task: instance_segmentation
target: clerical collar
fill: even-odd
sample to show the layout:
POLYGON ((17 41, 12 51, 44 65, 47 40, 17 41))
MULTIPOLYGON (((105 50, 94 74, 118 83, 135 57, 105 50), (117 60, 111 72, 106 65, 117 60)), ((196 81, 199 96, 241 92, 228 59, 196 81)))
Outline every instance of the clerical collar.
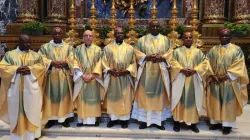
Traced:
POLYGON ((28 53, 30 51, 28 50, 29 51, 21 50, 20 51, 19 45, 16 49, 17 52, 24 53, 28 53))
POLYGON ((192 50, 192 46, 188 48, 188 47, 185 46, 185 48, 190 50, 191 48, 192 50))
POLYGON ((87 48, 91 48, 92 46, 92 44, 88 46, 85 44, 83 45, 87 48))
POLYGON ((55 43, 54 40, 51 40, 49 43, 54 46, 56 47, 63 46, 65 42, 63 41, 60 43, 55 43))
POLYGON ((118 45, 122 45, 124 42, 123 40, 120 44, 120 41, 119 43, 115 41, 113 42, 118 45))
POLYGON ((224 45, 220 45, 223 47, 227 48, 230 44, 229 42, 228 44, 224 45))
POLYGON ((150 33, 150 37, 154 39, 157 38, 157 40, 160 36, 160 34, 159 34, 155 36, 151 34, 150 33))

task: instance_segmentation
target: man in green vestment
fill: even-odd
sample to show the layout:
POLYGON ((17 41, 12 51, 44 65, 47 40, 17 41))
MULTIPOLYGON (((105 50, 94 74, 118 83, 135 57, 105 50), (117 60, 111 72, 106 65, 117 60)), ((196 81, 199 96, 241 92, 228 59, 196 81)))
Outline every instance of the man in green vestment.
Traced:
POLYGON ((103 87, 102 86, 103 83, 101 79, 100 79, 102 75, 102 64, 101 62, 102 52, 101 48, 92 43, 93 39, 93 35, 91 30, 86 30, 83 34, 83 38, 84 44, 77 46, 74 52, 74 56, 77 62, 77 70, 75 66, 74 67, 74 78, 73 78, 75 83, 73 97, 74 104, 77 110, 78 117, 78 121, 77 125, 78 127, 83 126, 99 126, 99 124, 97 120, 96 121, 96 117, 101 117, 101 91, 103 87))
POLYGON ((106 97, 105 99, 107 103, 107 112, 111 120, 107 125, 107 127, 112 127, 120 121, 122 128, 128 128, 128 121, 130 118, 130 113, 132 108, 132 104, 134 96, 134 84, 133 79, 135 78, 137 70, 136 61, 134 51, 132 46, 128 44, 123 41, 124 37, 123 31, 121 27, 117 27, 115 31, 115 41, 107 45, 104 49, 104 54, 102 59, 104 72, 104 81, 105 93, 106 97))
POLYGON ((236 126, 236 117, 242 114, 243 110, 243 106, 247 103, 248 97, 246 85, 248 84, 249 80, 245 63, 244 55, 240 47, 234 44, 230 43, 232 36, 231 31, 227 29, 223 29, 220 33, 219 39, 221 44, 215 46, 208 52, 207 56, 209 60, 213 70, 214 75, 211 75, 208 80, 207 95, 207 114, 210 119, 211 125, 209 129, 211 130, 222 129, 224 134, 229 134, 232 128, 236 126))
POLYGON ((41 136, 41 124, 42 94, 43 94, 42 87, 43 82, 46 68, 43 62, 42 56, 35 52, 30 49, 30 41, 29 36, 25 35, 21 35, 19 39, 19 46, 15 49, 6 53, 4 57, 0 63, 0 72, 2 75, 2 80, 0 95, 0 118, 6 123, 10 124, 10 128, 11 134, 10 133, 11 140, 33 140, 41 136))
POLYGON ((203 85, 207 75, 207 70, 211 70, 209 62, 201 50, 193 46, 192 47, 193 39, 192 32, 186 31, 183 36, 183 40, 184 46, 175 49, 173 54, 173 58, 170 63, 171 65, 171 69, 172 91, 171 110, 173 117, 174 121, 174 125, 173 130, 179 133, 180 129, 180 123, 183 122, 189 126, 193 132, 198 133, 199 131, 196 125, 199 121, 199 116, 204 115, 205 111, 203 107, 203 98, 206 96, 203 96, 205 90, 203 85))
POLYGON ((134 106, 133 107, 132 118, 136 119, 141 122, 139 129, 144 129, 151 125, 155 125, 158 129, 165 130, 165 128, 162 123, 167 118, 171 116, 170 109, 170 82, 168 69, 170 66, 169 62, 172 57, 173 52, 170 41, 167 37, 162 35, 159 33, 160 25, 158 20, 152 20, 149 25, 150 33, 140 38, 137 43, 134 49, 135 51, 137 62, 139 66, 135 86, 136 89, 134 106))
POLYGON ((61 124, 65 127, 69 127, 70 125, 67 118, 74 116, 73 112, 72 89, 72 77, 70 74, 70 70, 69 66, 67 62, 68 59, 73 59, 73 55, 72 48, 69 44, 65 43, 62 39, 63 34, 63 30, 58 27, 54 27, 52 34, 53 40, 41 46, 39 53, 44 57, 44 61, 47 66, 48 71, 46 75, 46 81, 44 84, 45 92, 43 100, 43 118, 50 121, 44 127, 49 128, 56 124, 57 122, 61 124))

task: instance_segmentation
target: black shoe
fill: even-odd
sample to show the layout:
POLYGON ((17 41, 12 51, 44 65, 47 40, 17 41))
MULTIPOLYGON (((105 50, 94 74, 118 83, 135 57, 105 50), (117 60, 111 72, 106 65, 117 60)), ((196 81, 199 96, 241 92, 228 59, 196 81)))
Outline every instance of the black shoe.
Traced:
POLYGON ((141 123, 140 124, 139 129, 146 129, 147 127, 147 123, 143 122, 141 123))
POLYGON ((77 123, 77 127, 81 127, 85 125, 82 123, 77 123))
POLYGON ((221 129, 222 128, 222 124, 214 124, 209 127, 210 130, 214 130, 221 129))
POLYGON ((158 128, 160 130, 165 130, 165 129, 164 125, 158 126, 160 125, 155 125, 157 129, 158 128))
POLYGON ((224 127, 222 132, 223 132, 224 135, 226 135, 230 134, 232 127, 224 127))
POLYGON ((108 128, 110 128, 117 124, 117 122, 115 121, 109 121, 109 123, 107 125, 108 128))
POLYGON ((70 123, 66 120, 62 123, 60 124, 64 127, 70 127, 70 123))
POLYGON ((179 132, 180 130, 180 123, 176 121, 174 121, 174 125, 173 129, 175 132, 179 132))
POLYGON ((191 130, 196 133, 199 133, 199 129, 197 128, 196 124, 191 124, 191 130))
POLYGON ((34 140, 39 140, 39 138, 35 138, 34 140))
POLYGON ((45 126, 45 129, 49 129, 50 128, 56 124, 54 120, 49 120, 45 126))
POLYGON ((121 128, 126 129, 124 128, 128 128, 128 121, 121 121, 121 128))
POLYGON ((97 120, 94 125, 96 127, 100 126, 99 125, 99 122, 97 120))

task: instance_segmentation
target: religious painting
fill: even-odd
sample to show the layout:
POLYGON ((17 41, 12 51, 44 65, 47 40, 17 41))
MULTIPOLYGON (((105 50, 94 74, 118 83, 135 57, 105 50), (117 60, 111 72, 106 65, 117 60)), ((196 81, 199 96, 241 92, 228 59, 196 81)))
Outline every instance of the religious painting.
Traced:
MULTIPOLYGON (((144 19, 152 18, 151 17, 150 9, 151 9, 153 5, 153 4, 152 0, 134 0, 134 7, 136 12, 135 14, 135 18, 144 19)), ((97 10, 97 15, 96 13, 97 18, 107 18, 107 20, 110 16, 110 11, 112 4, 112 0, 96 0, 95 2, 95 6, 97 10)), ((169 18, 171 17, 171 13, 172 5, 173 5, 172 0, 156 0, 157 2, 157 9, 158 11, 157 18, 169 18)), ((130 0, 115 0, 115 4, 117 11, 117 15, 115 16, 119 19, 128 18, 129 16, 128 14, 128 10, 130 6, 130 0)), ((182 0, 177 0, 177 7, 179 11, 178 17, 182 17, 182 7, 183 3, 182 0)), ((87 0, 87 17, 90 17, 90 10, 89 10, 91 6, 91 0, 87 0)))

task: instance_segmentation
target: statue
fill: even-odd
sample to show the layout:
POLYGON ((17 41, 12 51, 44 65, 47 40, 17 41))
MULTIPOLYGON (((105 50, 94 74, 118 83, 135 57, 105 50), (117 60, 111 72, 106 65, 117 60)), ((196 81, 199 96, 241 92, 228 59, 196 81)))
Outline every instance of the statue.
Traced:
POLYGON ((184 24, 186 25, 190 25, 190 23, 189 23, 192 18, 192 14, 193 0, 185 0, 186 10, 186 14, 184 24))

